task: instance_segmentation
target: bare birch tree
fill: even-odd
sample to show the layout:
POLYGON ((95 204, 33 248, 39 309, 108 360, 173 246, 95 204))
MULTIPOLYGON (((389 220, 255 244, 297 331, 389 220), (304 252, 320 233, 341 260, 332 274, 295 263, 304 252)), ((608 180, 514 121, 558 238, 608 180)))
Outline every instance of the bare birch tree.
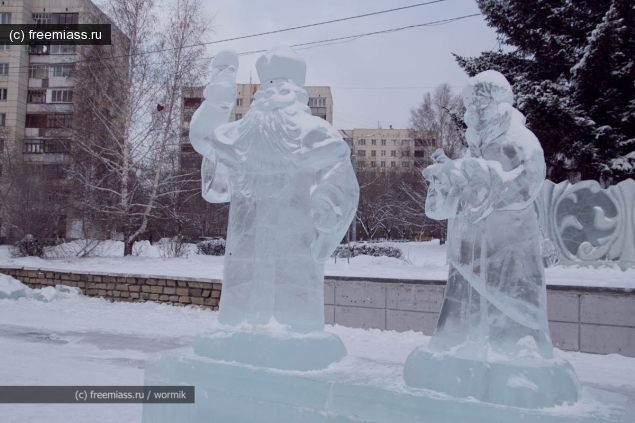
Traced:
POLYGON ((435 88, 432 93, 427 91, 420 105, 411 109, 410 128, 411 137, 416 140, 421 133, 432 132, 436 137, 436 148, 442 148, 447 156, 451 158, 457 158, 462 154, 466 147, 464 139, 464 128, 461 120, 465 110, 461 96, 452 92, 452 88, 449 84, 445 83, 435 88))
POLYGON ((166 7, 168 19, 161 23, 157 16, 157 3, 153 0, 112 0, 106 10, 109 16, 126 37, 113 34, 113 46, 90 46, 83 51, 84 58, 78 65, 74 75, 76 80, 75 140, 72 175, 76 184, 78 215, 98 222, 103 229, 123 233, 124 255, 131 255, 134 242, 147 230, 149 221, 155 216, 162 196, 170 195, 180 179, 171 159, 178 148, 178 129, 181 110, 181 88, 200 83, 210 63, 201 59, 205 48, 199 45, 206 40, 211 30, 199 0, 175 0, 166 7))

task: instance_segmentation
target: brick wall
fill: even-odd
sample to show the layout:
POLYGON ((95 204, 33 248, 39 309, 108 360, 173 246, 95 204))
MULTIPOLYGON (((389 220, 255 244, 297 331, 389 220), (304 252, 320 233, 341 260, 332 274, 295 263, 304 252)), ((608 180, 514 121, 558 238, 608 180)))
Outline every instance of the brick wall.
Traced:
MULTIPOLYGON (((441 307, 446 281, 396 280, 377 278, 345 277, 325 277, 325 320, 327 324, 338 324, 349 327, 402 331, 413 330, 429 335, 433 334, 441 307)), ((635 289, 563 286, 548 286, 547 293, 549 325, 554 346, 567 350, 606 354, 615 353, 635 357, 635 289)), ((33 288, 62 284, 81 288, 85 295, 101 297, 114 301, 156 301, 179 305, 196 305, 218 311, 221 289, 221 281, 161 276, 135 275, 98 275, 85 272, 69 272, 32 268, 0 268, 0 273, 8 274, 33 288)))
POLYGON ((191 304, 214 310, 218 310, 221 291, 220 281, 214 280, 203 281, 199 279, 136 275, 98 275, 85 272, 64 272, 49 270, 24 268, 20 269, 12 268, 2 268, 0 272, 12 276, 32 288, 39 288, 61 284, 80 288, 85 295, 105 298, 112 301, 137 302, 149 300, 170 303, 174 305, 186 305, 191 304))

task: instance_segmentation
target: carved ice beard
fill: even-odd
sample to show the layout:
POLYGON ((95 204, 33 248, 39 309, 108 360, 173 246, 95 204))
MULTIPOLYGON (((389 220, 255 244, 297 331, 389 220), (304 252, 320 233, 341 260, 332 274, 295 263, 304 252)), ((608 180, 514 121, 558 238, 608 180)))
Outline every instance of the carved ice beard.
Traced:
POLYGON ((263 83, 255 95, 249 111, 241 121, 238 130, 238 139, 235 145, 239 158, 237 180, 237 187, 245 197, 260 199, 277 196, 291 181, 292 175, 299 165, 293 153, 300 145, 302 132, 299 123, 295 118, 298 113, 310 113, 308 106, 308 95, 305 90, 286 79, 276 79, 263 83))

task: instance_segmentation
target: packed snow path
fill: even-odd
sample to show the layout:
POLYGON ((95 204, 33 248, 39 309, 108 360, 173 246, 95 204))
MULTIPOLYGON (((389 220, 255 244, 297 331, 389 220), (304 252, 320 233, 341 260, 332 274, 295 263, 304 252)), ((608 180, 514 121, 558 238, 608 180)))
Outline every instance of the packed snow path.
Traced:
MULTIPOLYGON (((96 298, 79 297, 48 303, 43 303, 32 299, 0 300, 0 376, 4 385, 142 385, 145 360, 154 352, 189 345, 197 334, 203 332, 216 318, 216 313, 206 310, 153 303, 112 303, 96 298)), ((141 422, 142 404, 0 404, 0 421, 4 423, 74 423, 141 422)), ((387 362, 404 363, 408 354, 418 345, 427 344, 429 338, 417 332, 400 333, 389 331, 353 329, 340 326, 330 326, 326 329, 339 335, 346 345, 349 354, 387 362)), ((625 394, 635 401, 635 358, 628 358, 618 355, 597 355, 556 351, 572 363, 583 384, 625 394)))

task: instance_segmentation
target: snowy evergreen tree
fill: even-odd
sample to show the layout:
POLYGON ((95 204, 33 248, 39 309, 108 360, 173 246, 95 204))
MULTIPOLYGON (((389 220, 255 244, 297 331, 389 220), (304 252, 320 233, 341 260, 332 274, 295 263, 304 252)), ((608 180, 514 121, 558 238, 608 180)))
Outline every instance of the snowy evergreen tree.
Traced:
POLYGON ((579 176, 583 179, 597 179, 609 184, 634 176, 635 159, 635 3, 631 0, 537 0, 529 2, 522 0, 476 0, 488 23, 498 31, 500 44, 511 47, 513 51, 486 52, 475 58, 457 57, 457 61, 470 76, 487 69, 494 69, 504 74, 512 84, 517 97, 517 108, 526 115, 528 126, 539 138, 545 151, 549 179, 558 182, 570 177, 579 176))

